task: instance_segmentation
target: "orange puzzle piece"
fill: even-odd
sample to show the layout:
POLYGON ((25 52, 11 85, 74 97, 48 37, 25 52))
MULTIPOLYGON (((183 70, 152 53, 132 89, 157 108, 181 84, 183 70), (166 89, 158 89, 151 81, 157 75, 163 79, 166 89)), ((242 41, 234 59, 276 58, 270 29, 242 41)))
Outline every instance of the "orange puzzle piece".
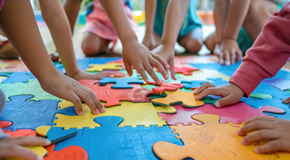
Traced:
POLYGON ((193 91, 189 92, 187 92, 183 91, 179 89, 175 91, 165 91, 163 92, 167 94, 167 97, 163 98, 154 99, 153 98, 152 103, 159 105, 169 106, 172 105, 177 104, 182 102, 182 105, 188 107, 198 107, 204 105, 204 102, 195 99, 196 95, 193 94, 193 91))
POLYGON ((242 137, 238 136, 237 131, 241 128, 242 124, 219 124, 220 117, 216 115, 206 114, 201 114, 191 117, 194 119, 202 122, 205 124, 201 125, 191 124, 191 126, 182 126, 180 123, 176 126, 170 126, 170 128, 176 130, 172 133, 178 134, 177 138, 181 139, 185 146, 180 146, 167 142, 158 142, 153 145, 153 150, 156 155, 160 158, 166 160, 172 160, 188 158, 192 158, 196 160, 206 160, 210 159, 221 160, 244 160, 248 159, 257 160, 284 160, 289 159, 290 153, 281 152, 277 152, 269 154, 258 154, 254 153, 254 149, 264 143, 258 142, 249 146, 245 146, 241 144, 242 137))

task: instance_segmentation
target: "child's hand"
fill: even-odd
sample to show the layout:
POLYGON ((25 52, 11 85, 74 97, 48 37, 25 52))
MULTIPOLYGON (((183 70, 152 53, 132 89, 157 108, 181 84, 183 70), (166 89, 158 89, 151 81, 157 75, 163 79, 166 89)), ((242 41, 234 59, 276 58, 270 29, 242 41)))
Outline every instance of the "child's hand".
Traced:
POLYGON ((278 119, 271 117, 255 117, 246 121, 242 128, 238 131, 238 135, 243 136, 244 136, 248 133, 253 132, 245 137, 242 141, 242 144, 247 145, 249 145, 258 141, 262 141, 265 140, 269 141, 268 143, 262 146, 255 149, 255 152, 259 154, 267 153, 275 151, 286 151, 290 152, 290 121, 286 120, 278 119))
POLYGON ((239 88, 239 87, 232 83, 227 84, 219 86, 216 86, 208 82, 199 87, 198 89, 194 91, 194 94, 200 94, 195 98, 198 100, 199 100, 208 95, 211 95, 222 96, 223 98, 219 100, 215 103, 215 106, 218 108, 233 104, 234 104, 240 101, 244 94, 243 90, 239 88))
POLYGON ((0 159, 13 158, 20 158, 30 160, 42 160, 43 158, 38 156, 37 154, 31 151, 24 147, 22 146, 46 146, 50 145, 51 142, 48 140, 44 138, 40 137, 16 137, 12 138, 8 137, 10 138, 5 138, 1 140, 0 141, 0 159))
POLYGON ((152 53, 154 53, 160 56, 161 57, 169 64, 170 68, 171 75, 172 79, 176 80, 174 66, 174 57, 175 51, 174 46, 172 47, 173 46, 163 45, 162 44, 160 45, 153 50, 152 49, 152 53))
POLYGON ((78 70, 76 74, 71 77, 72 78, 76 80, 91 79, 95 80, 99 80, 103 78, 101 77, 114 77, 113 74, 109 73, 101 73, 103 72, 95 73, 90 73, 80 70, 78 70))
POLYGON ((219 53, 214 53, 218 55, 219 59, 219 63, 222 65, 226 65, 228 66, 235 63, 241 59, 243 54, 238 45, 236 41, 235 40, 227 39, 223 39, 221 44, 219 46, 219 53))
POLYGON ((142 77, 145 81, 147 83, 149 83, 149 79, 148 79, 146 74, 145 71, 153 78, 155 82, 159 85, 162 83, 156 75, 154 71, 154 67, 158 69, 165 79, 168 79, 168 76, 167 69, 170 68, 166 61, 159 56, 150 52, 143 44, 141 44, 137 41, 128 41, 124 43, 123 44, 123 52, 122 50, 123 59, 125 66, 126 69, 130 77, 132 74, 132 65, 142 77))
POLYGON ((146 33, 143 40, 142 44, 146 46, 149 50, 152 50, 158 46, 158 45, 155 38, 154 39, 154 34, 152 33, 147 33, 146 31, 146 33))
POLYGON ((94 92, 90 89, 82 85, 77 81, 69 77, 64 75, 59 72, 58 72, 54 75, 52 75, 50 79, 46 79, 42 82, 43 81, 40 81, 41 87, 47 92, 60 98, 70 101, 74 104, 76 111, 79 115, 83 115, 82 106, 81 101, 84 101, 90 108, 92 112, 92 113, 97 114, 101 112, 105 112, 105 109, 94 92))

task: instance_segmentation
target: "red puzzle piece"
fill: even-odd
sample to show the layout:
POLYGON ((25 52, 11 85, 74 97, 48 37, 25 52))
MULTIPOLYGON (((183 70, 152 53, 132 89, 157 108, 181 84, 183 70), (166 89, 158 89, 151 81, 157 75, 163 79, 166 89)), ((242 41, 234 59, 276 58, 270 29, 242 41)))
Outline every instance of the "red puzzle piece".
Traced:
POLYGON ((8 127, 12 125, 13 123, 9 121, 0 121, 0 128, 3 128, 1 129, 8 127))
POLYGON ((270 106, 264 106, 259 109, 257 109, 253 108, 246 104, 242 102, 239 103, 231 106, 230 106, 222 108, 217 108, 213 106, 210 104, 205 104, 204 106, 197 108, 186 108, 181 105, 174 105, 177 111, 175 114, 158 113, 159 117, 163 117, 163 120, 166 120, 169 125, 183 124, 184 125, 190 125, 190 123, 202 124, 202 123, 191 118, 193 115, 202 114, 213 114, 217 115, 221 117, 220 123, 224 124, 228 122, 231 122, 235 124, 240 124, 250 118, 258 116, 269 116, 265 114, 262 112, 281 113, 279 114, 284 113, 286 112, 282 109, 276 107, 270 106))
MULTIPOLYGON (((180 67, 176 66, 173 68, 175 69, 175 73, 183 73, 185 75, 192 75, 191 71, 195 71, 200 70, 191 66, 184 66, 180 67)), ((156 69, 157 72, 160 72, 158 71, 160 70, 156 69)))
POLYGON ((46 148, 47 152, 48 150, 48 155, 44 157, 44 160, 86 160, 88 159, 88 155, 86 151, 82 147, 76 146, 70 146, 58 151, 54 151, 55 145, 56 144, 53 144, 46 148))
POLYGON ((36 136, 36 132, 31 130, 32 129, 18 129, 20 130, 16 130, 15 132, 8 130, 3 130, 3 132, 8 134, 12 137, 28 136, 36 136))
MULTIPOLYGON (((173 91, 179 89, 177 88, 181 88, 185 85, 178 83, 167 83, 166 81, 162 80, 161 79, 162 83, 162 84, 157 87, 153 88, 152 90, 157 93, 162 94, 164 90, 169 91, 173 91)), ((157 83, 153 82, 148 83, 150 84, 157 85, 155 84, 157 83)))
POLYGON ((118 101, 123 101, 142 102, 150 102, 151 97, 146 96, 155 92, 152 91, 144 88, 139 85, 129 84, 133 86, 133 88, 131 89, 114 89, 110 87, 115 84, 107 84, 104 86, 99 86, 99 81, 95 80, 80 80, 79 82, 85 86, 93 90, 101 101, 103 101, 108 102, 104 105, 107 107, 122 104, 118 101))

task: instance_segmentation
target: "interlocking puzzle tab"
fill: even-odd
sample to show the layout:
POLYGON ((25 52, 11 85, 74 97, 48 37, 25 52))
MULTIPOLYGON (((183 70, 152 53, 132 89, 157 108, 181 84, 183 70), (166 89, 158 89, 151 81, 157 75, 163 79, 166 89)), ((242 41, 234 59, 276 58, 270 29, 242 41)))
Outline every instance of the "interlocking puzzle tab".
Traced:
POLYGON ((132 84, 133 88, 131 89, 115 89, 110 87, 114 84, 108 84, 104 86, 100 86, 98 81, 96 80, 80 80, 79 82, 83 85, 93 90, 96 94, 100 101, 107 102, 104 106, 108 107, 122 104, 118 101, 123 101, 142 102, 150 102, 150 97, 146 96, 153 93, 155 93, 151 91, 140 86, 141 85, 136 85, 132 84))
POLYGON ((123 78, 117 78, 103 77, 99 82, 101 83, 99 84, 115 83, 111 88, 120 89, 130 89, 134 87, 128 84, 144 84, 144 81, 137 77, 123 78))
POLYGON ((185 125, 190 125, 191 123, 202 124, 202 123, 191 118, 192 116, 200 114, 212 114, 220 116, 220 123, 225 124, 229 122, 231 122, 235 124, 240 124, 250 118, 258 116, 269 116, 262 112, 269 112, 273 113, 282 114, 286 112, 282 109, 276 107, 268 106, 264 106, 258 109, 253 108, 242 102, 240 102, 240 103, 225 107, 221 108, 217 108, 213 106, 210 104, 205 104, 204 106, 196 108, 186 108, 181 105, 174 105, 173 107, 178 111, 174 114, 158 113, 159 117, 163 117, 163 120, 166 120, 167 124, 172 125, 182 124, 185 125))
POLYGON ((245 146, 241 144, 241 140, 244 138, 237 135, 237 130, 240 129, 241 125, 219 124, 220 117, 219 116, 207 114, 202 114, 191 117, 196 120, 204 123, 203 125, 199 125, 193 124, 190 126, 184 126, 180 125, 174 126, 170 126, 171 129, 174 129, 173 133, 178 134, 177 138, 181 139, 185 146, 180 146, 167 142, 158 142, 153 145, 153 149, 155 154, 160 158, 166 160, 172 160, 188 158, 192 158, 197 160, 208 159, 222 160, 227 159, 241 160, 248 159, 263 160, 265 159, 270 160, 279 159, 283 160, 289 159, 290 153, 281 152, 277 152, 269 154, 258 154, 254 153, 254 149, 265 143, 260 142, 249 146, 245 146))
POLYGON ((152 103, 159 105, 162 105, 167 106, 176 104, 181 103, 182 103, 183 106, 190 107, 198 107, 204 105, 204 102, 203 102, 199 100, 195 100, 196 95, 193 94, 193 90, 192 92, 185 92, 179 89, 175 91, 165 91, 163 92, 167 94, 167 97, 163 98, 154 99, 153 98, 152 103))
POLYGON ((91 67, 87 69, 86 70, 90 72, 95 71, 102 72, 100 71, 107 70, 119 70, 123 69, 123 68, 122 64, 118 63, 110 63, 106 64, 102 64, 88 65, 91 67))
MULTIPOLYGON (((162 80, 161 79, 162 83, 162 84, 158 86, 153 88, 152 90, 157 93, 162 94, 164 90, 165 92, 165 90, 168 91, 172 91, 176 90, 180 88, 183 88, 184 85, 179 83, 167 83, 166 81, 162 80)), ((157 83, 153 82, 148 83, 150 84, 157 85, 155 84, 157 83)))
POLYGON ((59 127, 43 126, 41 126, 35 129, 35 130, 37 134, 42 136, 46 138, 52 142, 50 143, 56 143, 71 137, 75 136, 77 133, 77 131, 75 130, 64 130, 63 128, 59 127))
POLYGON ((63 127, 66 129, 72 128, 76 128, 80 129, 86 127, 93 128, 101 126, 93 120, 98 117, 109 116, 118 116, 124 118, 124 121, 118 127, 130 126, 135 127, 141 125, 148 127, 151 125, 156 125, 160 127, 166 125, 166 122, 162 120, 156 113, 175 113, 176 111, 174 107, 170 106, 169 107, 165 106, 160 106, 156 107, 151 103, 142 103, 122 102, 120 106, 116 106, 112 107, 106 109, 106 112, 96 115, 92 114, 89 108, 86 104, 83 104, 83 116, 77 116, 74 107, 68 107, 73 105, 64 104, 64 108, 60 108, 60 112, 55 115, 56 119, 54 120, 55 126, 59 127, 63 127), (65 115, 68 113, 75 113, 75 115, 65 115))

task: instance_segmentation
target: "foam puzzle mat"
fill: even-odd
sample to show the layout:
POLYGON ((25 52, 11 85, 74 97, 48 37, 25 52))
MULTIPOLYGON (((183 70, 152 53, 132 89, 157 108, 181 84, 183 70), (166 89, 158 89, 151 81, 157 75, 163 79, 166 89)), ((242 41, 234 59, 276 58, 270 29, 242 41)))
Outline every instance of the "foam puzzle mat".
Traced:
MULTIPOLYGON (((91 113, 89 107, 83 103, 84 116, 78 116, 72 103, 49 94, 42 90, 36 78, 30 73, 21 60, 0 60, 0 87, 6 95, 6 105, 4 111, 0 117, 0 126, 4 132, 14 137, 23 136, 42 136, 51 140, 53 144, 47 147, 35 146, 28 148, 40 155, 46 160, 100 160, 112 159, 137 160, 171 159, 218 160, 230 159, 235 160, 249 159, 268 160, 283 160, 290 159, 290 153, 282 152, 276 152, 260 155, 254 153, 254 149, 266 142, 260 142, 247 146, 241 144, 242 137, 238 136, 236 132, 247 119, 257 116, 271 116, 283 119, 290 120, 290 109, 288 104, 283 104, 282 100, 290 97, 290 61, 273 78, 265 79, 255 90, 249 98, 242 98, 241 102, 227 107, 218 109, 213 105, 220 97, 210 95, 200 100, 195 100, 195 96, 192 91, 204 83, 210 82, 215 85, 220 85, 228 83, 230 77, 242 62, 229 66, 218 65, 216 56, 209 56, 179 56, 175 57, 176 80, 163 80, 161 75, 156 69, 155 72, 162 82, 159 86, 154 83, 145 84, 140 75, 135 70, 131 78, 127 75, 121 58, 86 58, 77 60, 80 69, 90 72, 106 72, 117 75, 113 78, 104 78, 100 80, 79 80, 81 84, 93 90, 106 108, 106 112, 95 115, 91 113)), ((54 62, 55 66, 60 72, 65 73, 62 63, 54 62)))

